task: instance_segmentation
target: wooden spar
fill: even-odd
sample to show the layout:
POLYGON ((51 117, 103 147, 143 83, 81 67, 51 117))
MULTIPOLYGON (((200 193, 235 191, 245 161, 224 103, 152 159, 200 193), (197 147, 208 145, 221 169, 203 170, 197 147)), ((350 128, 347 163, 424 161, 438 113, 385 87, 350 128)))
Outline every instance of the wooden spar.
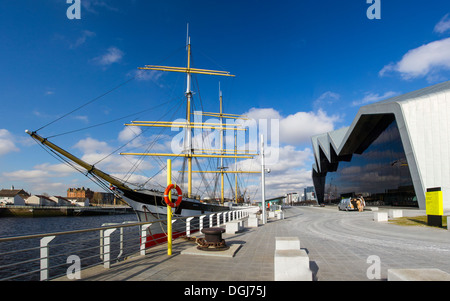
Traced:
POLYGON ((145 156, 168 156, 179 157, 183 157, 190 158, 188 157, 213 158, 233 158, 252 159, 253 157, 254 156, 236 155, 217 155, 197 154, 186 154, 182 153, 178 154, 172 153, 120 153, 120 155, 124 155, 145 156))
POLYGON ((98 169, 77 157, 73 155, 67 151, 63 149, 37 134, 28 130, 24 131, 32 137, 32 138, 36 140, 67 158, 74 162, 80 166, 85 169, 90 173, 94 174, 99 177, 105 180, 111 184, 119 188, 119 189, 132 190, 125 184, 112 177, 108 174, 98 169))

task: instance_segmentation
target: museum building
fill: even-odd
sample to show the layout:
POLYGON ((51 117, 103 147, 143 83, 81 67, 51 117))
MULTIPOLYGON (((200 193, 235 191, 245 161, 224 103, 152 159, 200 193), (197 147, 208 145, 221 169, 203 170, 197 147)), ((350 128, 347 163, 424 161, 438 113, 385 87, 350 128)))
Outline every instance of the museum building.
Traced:
POLYGON ((361 194, 369 205, 415 206, 425 210, 427 188, 441 187, 444 209, 450 209, 450 80, 439 84, 361 107, 351 125, 345 128, 311 137, 315 159, 312 170, 312 177, 319 203, 337 203, 342 198, 361 194))

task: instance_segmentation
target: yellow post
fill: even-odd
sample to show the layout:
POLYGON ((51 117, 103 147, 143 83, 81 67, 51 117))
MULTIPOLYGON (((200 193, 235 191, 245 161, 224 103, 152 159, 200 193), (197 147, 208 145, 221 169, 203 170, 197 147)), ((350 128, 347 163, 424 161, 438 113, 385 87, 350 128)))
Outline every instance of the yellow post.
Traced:
POLYGON ((188 157, 188 196, 189 198, 192 197, 192 156, 188 157))
MULTIPOLYGON (((168 246, 168 256, 172 256, 172 207, 168 205, 167 206, 167 232, 168 238, 167 236, 168 246)), ((167 186, 171 185, 171 176, 172 170, 171 163, 171 159, 167 159, 167 186)), ((171 202, 171 192, 169 191, 168 197, 171 202)))

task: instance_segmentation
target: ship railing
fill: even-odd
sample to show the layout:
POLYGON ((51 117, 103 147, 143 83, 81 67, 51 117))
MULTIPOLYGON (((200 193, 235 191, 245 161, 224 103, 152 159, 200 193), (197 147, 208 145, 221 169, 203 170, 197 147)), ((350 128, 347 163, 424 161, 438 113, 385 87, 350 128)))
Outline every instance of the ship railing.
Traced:
MULTIPOLYGON (((161 219, 150 222, 136 222, 108 223, 96 228, 40 234, 0 238, 0 281, 15 280, 35 281, 81 279, 83 270, 100 265, 107 269, 113 264, 135 256, 147 256, 156 255, 165 252, 165 248, 154 248, 167 242, 166 227, 167 219, 161 219), (161 227, 162 233, 154 236, 149 230, 152 224, 161 227)), ((173 217, 173 239, 183 237, 191 238, 204 228, 220 226, 231 220, 244 218, 258 207, 249 207, 244 209, 227 211, 184 217, 173 217)))

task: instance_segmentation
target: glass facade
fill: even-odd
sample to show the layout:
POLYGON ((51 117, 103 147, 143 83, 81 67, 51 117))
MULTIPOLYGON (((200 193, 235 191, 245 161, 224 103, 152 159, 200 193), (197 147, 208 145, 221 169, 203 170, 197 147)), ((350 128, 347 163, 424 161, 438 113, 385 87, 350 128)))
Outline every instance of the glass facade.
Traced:
POLYGON ((335 162, 328 163, 327 173, 320 175, 315 174, 316 192, 321 185, 321 194, 318 193, 319 202, 330 203, 337 203, 342 198, 352 196, 361 195, 366 199, 366 204, 371 205, 414 206, 418 206, 417 200, 407 162, 396 121, 393 116, 386 118, 384 123, 372 137, 361 139, 358 151, 345 158, 340 158, 334 153, 335 162))

